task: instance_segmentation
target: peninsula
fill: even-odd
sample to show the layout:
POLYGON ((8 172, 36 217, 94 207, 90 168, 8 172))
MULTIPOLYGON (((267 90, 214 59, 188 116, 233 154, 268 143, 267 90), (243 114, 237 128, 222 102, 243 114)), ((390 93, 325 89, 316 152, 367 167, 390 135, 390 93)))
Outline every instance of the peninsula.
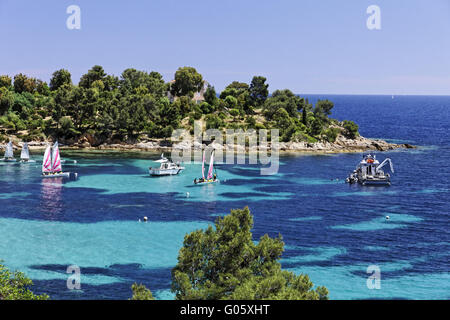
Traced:
POLYGON ((7 75, 0 76, 0 142, 12 141, 17 149, 24 140, 32 150, 44 148, 47 142, 58 140, 65 148, 82 149, 118 149, 134 151, 139 150, 160 150, 200 148, 205 145, 170 140, 174 129, 184 129, 193 134, 195 121, 202 123, 202 130, 217 129, 224 132, 228 129, 239 130, 279 129, 280 141, 275 147, 282 151, 325 153, 356 152, 371 150, 385 151, 400 148, 414 148, 407 144, 393 144, 380 140, 367 139, 359 135, 357 124, 350 120, 339 121, 330 117, 335 104, 328 100, 319 100, 314 106, 306 99, 296 95, 288 89, 276 90, 270 95, 266 78, 256 75, 249 84, 235 81, 228 85, 220 94, 193 67, 181 67, 175 72, 174 80, 166 83, 160 73, 127 69, 118 77, 106 74, 103 68, 97 65, 82 76, 77 86, 73 84, 70 72, 64 69, 55 71, 49 83, 21 74, 15 75, 13 79, 7 75))

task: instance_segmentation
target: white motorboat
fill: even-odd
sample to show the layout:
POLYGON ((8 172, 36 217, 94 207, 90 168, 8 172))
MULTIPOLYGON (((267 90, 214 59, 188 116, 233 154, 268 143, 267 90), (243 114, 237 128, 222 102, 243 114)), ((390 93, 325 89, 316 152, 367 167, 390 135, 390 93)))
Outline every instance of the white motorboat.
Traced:
POLYGON ((11 140, 7 145, 5 151, 4 158, 0 160, 6 162, 17 162, 17 161, 14 157, 13 150, 13 146, 11 140))
POLYGON ((72 178, 76 179, 78 175, 77 173, 65 172, 62 171, 61 161, 58 143, 57 141, 52 148, 49 144, 45 151, 43 160, 42 169, 42 178, 59 178, 61 177, 66 178, 72 178))
POLYGON ((364 156, 362 160, 358 165, 356 169, 352 172, 346 180, 347 183, 358 183, 364 186, 375 185, 387 186, 391 185, 389 173, 385 173, 382 169, 387 163, 389 163, 391 172, 394 173, 393 165, 391 159, 387 158, 381 163, 377 160, 375 155, 368 154, 364 156))
POLYGON ((149 167, 149 174, 152 176, 161 176, 176 175, 178 174, 186 168, 182 167, 179 163, 175 163, 164 157, 164 154, 161 154, 161 159, 154 161, 161 164, 160 165, 159 167, 149 167))
POLYGON ((26 143, 24 143, 21 151, 20 162, 23 163, 33 163, 37 162, 35 160, 31 160, 30 158, 28 144, 26 143))

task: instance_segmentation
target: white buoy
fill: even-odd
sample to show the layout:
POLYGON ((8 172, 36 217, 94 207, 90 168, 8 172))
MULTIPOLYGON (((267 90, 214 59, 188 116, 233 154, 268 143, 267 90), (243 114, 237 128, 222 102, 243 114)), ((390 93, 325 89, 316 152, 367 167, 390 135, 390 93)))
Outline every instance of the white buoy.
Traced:
POLYGON ((186 197, 189 198, 190 194, 189 192, 186 192, 186 197))
POLYGON ((390 218, 390 216, 386 216, 386 220, 389 220, 390 218))
POLYGON ((146 223, 148 219, 147 216, 144 216, 143 218, 146 223))

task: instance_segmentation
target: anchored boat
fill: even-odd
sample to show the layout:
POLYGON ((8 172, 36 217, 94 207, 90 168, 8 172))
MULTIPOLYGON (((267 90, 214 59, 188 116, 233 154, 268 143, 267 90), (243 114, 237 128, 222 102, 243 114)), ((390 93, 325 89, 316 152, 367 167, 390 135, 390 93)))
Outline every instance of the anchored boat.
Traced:
POLYGON ((204 170, 205 168, 205 151, 203 152, 202 169, 202 178, 197 179, 194 179, 194 184, 198 185, 214 183, 219 182, 217 178, 217 173, 215 172, 214 165, 214 149, 211 154, 209 168, 207 177, 205 178, 204 170))
POLYGON ((161 164, 160 165, 160 166, 156 168, 150 167, 149 170, 149 174, 152 176, 159 176, 176 175, 178 174, 185 169, 185 168, 181 166, 177 163, 174 163, 168 159, 164 157, 164 152, 161 156, 161 159, 154 161, 161 164))
POLYGON ((35 161, 30 159, 28 144, 26 143, 24 143, 22 148, 20 160, 21 163, 35 163, 35 161))
POLYGON ((360 162, 356 168, 349 176, 346 180, 346 182, 351 184, 358 183, 364 186, 369 185, 375 185, 388 186, 391 184, 390 179, 390 175, 381 169, 388 163, 390 164, 390 169, 393 174, 394 172, 393 165, 391 159, 387 158, 381 163, 377 160, 375 155, 368 154, 368 155, 363 156, 363 160, 360 162))
POLYGON ((42 178, 56 178, 60 177, 67 178, 72 178, 76 179, 78 174, 77 173, 65 172, 62 171, 61 161, 58 142, 53 145, 53 149, 49 144, 45 151, 43 160, 42 169, 42 178))
POLYGON ((14 162, 18 161, 14 158, 13 150, 13 146, 11 140, 7 145, 5 151, 4 158, 0 160, 6 162, 14 162))

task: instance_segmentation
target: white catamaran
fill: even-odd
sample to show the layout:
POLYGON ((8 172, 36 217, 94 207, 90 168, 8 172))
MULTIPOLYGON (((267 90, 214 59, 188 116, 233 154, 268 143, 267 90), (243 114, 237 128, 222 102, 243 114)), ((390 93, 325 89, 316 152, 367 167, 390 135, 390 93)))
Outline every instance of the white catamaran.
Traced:
POLYGON ((208 184, 218 182, 217 175, 215 172, 214 167, 214 149, 211 154, 209 167, 207 177, 205 178, 204 170, 205 168, 205 155, 206 151, 204 150, 203 154, 202 167, 202 178, 196 179, 194 179, 194 184, 198 185, 201 184, 208 184))
POLYGON ((65 172, 62 171, 61 161, 58 142, 55 142, 52 149, 50 145, 48 145, 45 151, 43 160, 42 169, 42 177, 46 178, 50 178, 63 177, 69 178, 72 176, 77 179, 77 173, 65 172))
POLYGON ((14 158, 13 150, 13 146, 11 140, 7 145, 5 151, 4 158, 2 159, 1 160, 5 162, 14 162, 18 161, 14 158))
POLYGON ((24 143, 21 151, 20 162, 23 163, 35 163, 35 160, 31 160, 30 158, 28 144, 26 143, 24 143))

